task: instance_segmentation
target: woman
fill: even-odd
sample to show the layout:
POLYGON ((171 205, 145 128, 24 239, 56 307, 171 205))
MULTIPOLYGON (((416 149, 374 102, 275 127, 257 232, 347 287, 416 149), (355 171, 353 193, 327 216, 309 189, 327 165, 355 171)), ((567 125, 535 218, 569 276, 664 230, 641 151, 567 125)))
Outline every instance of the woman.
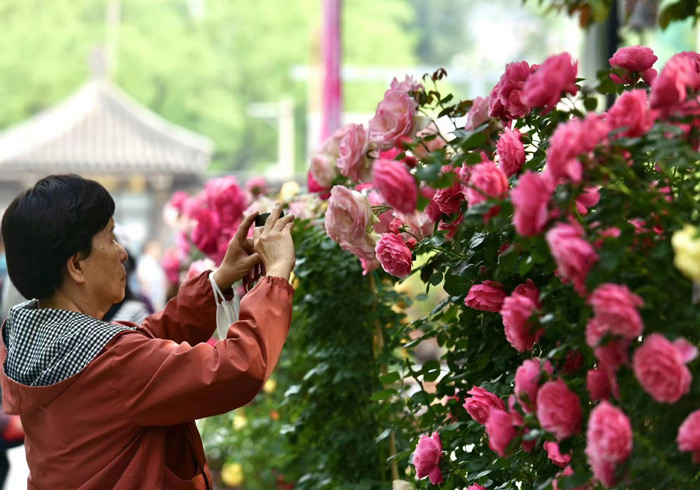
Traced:
POLYGON ((30 473, 28 489, 213 489, 195 419, 227 412, 250 402, 261 389, 277 363, 291 320, 293 290, 288 281, 295 260, 291 231, 294 216, 280 218, 281 208, 278 204, 263 228, 256 228, 254 244, 245 238, 256 215, 246 216, 232 240, 222 263, 210 276, 220 289, 226 292, 256 264, 262 264, 268 275, 241 301, 240 320, 230 325, 227 338, 211 346, 206 343, 216 327, 216 308, 209 271, 184 283, 165 309, 147 318, 141 325, 99 321, 112 305, 124 299, 126 251, 114 239, 114 200, 100 184, 74 175, 49 176, 16 198, 8 208, 2 221, 9 275, 21 294, 31 300, 12 308, 2 328, 0 347, 2 397, 6 413, 19 414, 26 433, 25 444, 30 473))

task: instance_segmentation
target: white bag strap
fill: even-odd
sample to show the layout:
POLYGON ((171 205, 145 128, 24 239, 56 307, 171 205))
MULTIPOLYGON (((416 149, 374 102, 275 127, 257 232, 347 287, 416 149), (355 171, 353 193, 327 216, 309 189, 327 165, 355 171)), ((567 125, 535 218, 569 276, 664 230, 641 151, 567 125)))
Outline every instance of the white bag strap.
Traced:
POLYGON ((217 308, 216 315, 217 321, 217 325, 215 333, 218 340, 225 340, 230 325, 239 320, 240 302, 240 297, 237 292, 238 283, 233 285, 234 296, 232 300, 227 300, 216 282, 213 278, 213 271, 209 275, 209 279, 212 287, 217 308))

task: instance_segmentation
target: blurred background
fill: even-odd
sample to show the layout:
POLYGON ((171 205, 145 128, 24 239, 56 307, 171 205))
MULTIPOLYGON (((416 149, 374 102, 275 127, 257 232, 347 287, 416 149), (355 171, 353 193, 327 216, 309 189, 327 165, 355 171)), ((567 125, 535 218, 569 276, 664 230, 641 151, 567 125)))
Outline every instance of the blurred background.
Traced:
MULTIPOLYGON (((17 193, 45 175, 58 172, 76 172, 99 181, 114 195, 121 237, 145 273, 154 278, 161 251, 172 239, 163 223, 163 208, 175 190, 195 191, 214 176, 234 175, 241 184, 263 175, 273 189, 292 179, 305 186, 308 157, 332 131, 345 122, 367 123, 391 80, 409 74, 417 78, 442 66, 448 71, 448 90, 463 98, 487 96, 508 62, 522 60, 538 64, 550 55, 568 51, 579 60, 581 77, 592 78, 620 45, 648 44, 659 57, 658 68, 675 52, 698 49, 698 29, 679 7, 667 16, 669 6, 698 3, 649 0, 548 1, 544 0, 169 0, 1 0, 0 5, 0 215, 17 193)), ((27 474, 18 462, 7 488, 22 488, 27 474)), ((22 460, 22 447, 15 450, 22 460)))

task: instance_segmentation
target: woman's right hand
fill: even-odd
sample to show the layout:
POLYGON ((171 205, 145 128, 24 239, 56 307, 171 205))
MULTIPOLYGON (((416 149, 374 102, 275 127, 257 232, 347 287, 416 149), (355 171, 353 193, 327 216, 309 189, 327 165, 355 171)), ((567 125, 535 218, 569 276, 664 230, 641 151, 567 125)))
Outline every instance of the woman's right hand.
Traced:
POLYGON ((283 277, 288 280, 294 267, 295 261, 295 251, 291 232, 294 222, 294 215, 288 215, 280 218, 283 206, 279 203, 270 214, 264 226, 255 228, 254 233, 254 249, 259 255, 265 268, 265 274, 269 276, 283 277))

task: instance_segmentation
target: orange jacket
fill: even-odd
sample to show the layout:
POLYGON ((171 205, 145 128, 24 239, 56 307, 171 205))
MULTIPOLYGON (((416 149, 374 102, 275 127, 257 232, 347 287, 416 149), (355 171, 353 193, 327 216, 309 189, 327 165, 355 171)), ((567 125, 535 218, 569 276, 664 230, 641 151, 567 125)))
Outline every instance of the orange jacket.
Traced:
MULTIPOLYGON (((149 317, 135 330, 119 332, 84 369, 72 377, 49 386, 25 386, 7 377, 4 371, 0 377, 3 404, 7 413, 20 415, 26 432, 26 453, 30 471, 28 489, 130 490, 135 489, 213 489, 212 483, 201 440, 193 420, 226 412, 249 403, 261 389, 277 363, 291 323, 293 289, 284 278, 266 277, 241 301, 240 320, 230 326, 226 339, 211 346, 205 342, 215 330, 215 303, 208 275, 204 273, 182 285, 177 296, 170 301, 164 310, 149 317)), ((4 367, 7 354, 5 343, 0 341, 0 361, 4 367)))

